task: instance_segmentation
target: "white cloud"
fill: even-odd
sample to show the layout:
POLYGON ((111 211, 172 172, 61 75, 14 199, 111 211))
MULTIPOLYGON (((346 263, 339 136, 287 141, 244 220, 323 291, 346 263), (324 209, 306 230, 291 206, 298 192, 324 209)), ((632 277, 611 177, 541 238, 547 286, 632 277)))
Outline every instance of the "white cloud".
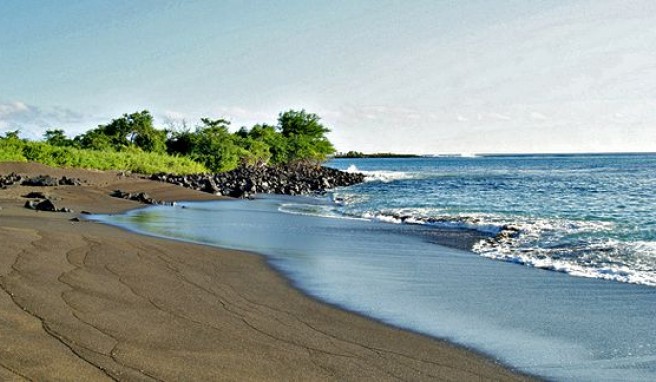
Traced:
POLYGON ((368 152, 392 151, 418 153, 489 152, 584 152, 607 151, 652 151, 656 144, 656 136, 652 133, 656 127, 656 103, 649 100, 639 102, 632 100, 618 101, 589 101, 507 105, 502 110, 477 107, 461 107, 456 110, 426 110, 377 106, 359 108, 351 106, 324 114, 327 125, 333 129, 330 137, 340 151, 356 150, 368 152), (377 119, 367 118, 372 113, 377 119))
POLYGON ((162 118, 166 120, 177 121, 181 121, 186 119, 187 118, 184 113, 178 112, 179 111, 166 110, 163 114, 162 118))
POLYGON ((165 110, 164 112, 157 114, 159 120, 167 127, 180 127, 183 125, 190 127, 196 126, 200 123, 200 119, 205 117, 213 119, 222 118, 231 122, 231 130, 236 131, 242 126, 250 127, 259 123, 265 123, 274 124, 277 118, 277 113, 267 113, 260 111, 256 111, 246 108, 238 106, 217 106, 205 110, 189 112, 190 111, 170 110, 165 110))
MULTIPOLYGON (((561 2, 552 6, 540 6, 525 15, 488 23, 463 22, 464 30, 447 38, 437 33, 425 39, 421 49, 410 43, 407 51, 394 55, 349 93, 349 111, 336 119, 334 136, 339 149, 380 151, 403 150, 427 153, 469 151, 487 152, 514 151, 653 151, 656 146, 656 67, 656 33, 655 22, 656 2, 643 0, 629 1, 602 0, 593 2, 561 2), (362 104, 378 102, 399 107, 370 110, 362 104), (404 107, 417 108, 416 116, 403 112, 404 107), (365 118, 369 114, 378 115, 376 121, 365 118)), ((485 20, 495 20, 495 14, 485 20)))
POLYGON ((490 118, 500 120, 506 120, 504 121, 511 120, 511 119, 509 116, 498 113, 490 113, 489 116, 490 118))
POLYGON ((0 133, 4 133, 8 131, 20 130, 22 137, 32 139, 40 139, 46 130, 56 128, 60 128, 70 132, 75 132, 80 130, 81 125, 85 124, 90 118, 85 115, 66 108, 60 107, 42 108, 19 101, 10 101, 8 102, 0 102, 0 133))
POLYGON ((17 113, 23 112, 28 110, 28 106, 25 103, 18 101, 0 104, 0 118, 4 118, 6 116, 17 113))
POLYGON ((277 114, 272 114, 261 111, 257 111, 238 106, 220 106, 212 109, 212 115, 208 115, 208 117, 220 117, 231 121, 233 128, 244 125, 245 126, 251 126, 258 123, 271 123, 277 119, 277 114))

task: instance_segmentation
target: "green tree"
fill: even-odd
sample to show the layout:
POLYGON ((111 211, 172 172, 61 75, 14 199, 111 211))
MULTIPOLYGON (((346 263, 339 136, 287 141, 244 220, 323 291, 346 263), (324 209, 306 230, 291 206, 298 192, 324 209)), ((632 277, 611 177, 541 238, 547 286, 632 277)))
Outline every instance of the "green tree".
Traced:
POLYGON ((254 139, 248 136, 244 137, 235 133, 234 139, 237 145, 243 149, 242 157, 240 160, 242 164, 251 165, 260 165, 267 164, 271 158, 271 153, 270 148, 266 143, 261 140, 254 139))
POLYGON ((151 129, 145 130, 138 133, 133 138, 134 145, 138 147, 147 152, 162 153, 166 153, 166 132, 162 130, 158 130, 153 128, 151 129))
POLYGON ((95 128, 97 129, 90 130, 83 134, 76 136, 73 141, 75 145, 81 148, 93 150, 104 151, 115 151, 116 149, 115 143, 111 136, 104 133, 100 128, 95 128))
POLYGON ((5 136, 4 138, 8 140, 18 140, 20 139, 19 134, 20 134, 20 130, 15 130, 13 131, 9 131, 5 132, 5 136))
POLYGON ((55 146, 64 147, 69 146, 73 146, 74 142, 65 135, 64 130, 58 129, 53 130, 47 130, 44 135, 44 138, 47 143, 55 146))
POLYGON ((247 138, 249 135, 249 130, 244 126, 242 126, 238 131, 234 133, 234 135, 240 138, 247 138))
POLYGON ((201 118, 202 125, 198 127, 193 138, 193 144, 190 156, 195 160, 203 164, 212 171, 217 172, 221 172, 231 170, 238 166, 242 157, 246 156, 247 152, 236 144, 234 136, 228 131, 229 121, 222 119, 213 120, 208 118, 201 118))
POLYGON ((288 156, 287 161, 322 161, 335 152, 333 145, 324 134, 331 131, 321 124, 319 116, 312 113, 308 113, 304 110, 298 111, 290 110, 279 114, 278 123, 278 128, 287 141, 288 156))
POLYGON ((188 155, 192 153, 195 143, 196 134, 187 129, 182 131, 171 131, 170 136, 166 141, 166 148, 168 153, 171 154, 188 155))
POLYGON ((248 133, 248 138, 264 143, 268 148, 270 155, 269 161, 273 164, 280 164, 287 163, 289 157, 287 140, 281 133, 276 130, 276 127, 264 124, 257 124, 248 133))
POLYGON ((304 110, 298 111, 290 110, 279 114, 278 122, 278 126, 284 137, 288 137, 296 135, 303 135, 312 138, 323 138, 325 133, 331 132, 328 128, 324 127, 320 122, 320 117, 313 113, 308 113, 304 110))
POLYGON ((115 150, 121 150, 130 147, 137 147, 144 151, 149 152, 164 153, 166 150, 166 131, 155 129, 153 125, 153 118, 147 110, 143 111, 130 114, 125 114, 121 117, 113 120, 107 125, 101 125, 97 128, 89 131, 81 136, 76 137, 76 141, 80 143, 83 148, 102 150, 107 149, 107 144, 115 150))

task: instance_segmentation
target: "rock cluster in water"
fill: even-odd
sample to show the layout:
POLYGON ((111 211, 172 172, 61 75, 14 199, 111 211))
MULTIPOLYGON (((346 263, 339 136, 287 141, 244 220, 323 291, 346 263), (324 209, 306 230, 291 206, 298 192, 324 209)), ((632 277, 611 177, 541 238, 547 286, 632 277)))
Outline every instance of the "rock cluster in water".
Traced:
POLYGON ((217 174, 177 175, 165 174, 153 174, 150 179, 174 184, 188 188, 224 196, 239 198, 249 198, 258 193, 271 193, 289 195, 297 195, 320 194, 325 193, 329 189, 363 183, 365 176, 360 173, 350 173, 322 166, 302 165, 289 165, 285 166, 269 166, 247 167, 243 166, 231 171, 217 174))
POLYGON ((506 224, 501 227, 498 233, 494 236, 486 239, 487 244, 493 247, 496 247, 503 244, 507 245, 513 240, 517 238, 522 232, 521 228, 513 225, 506 224))

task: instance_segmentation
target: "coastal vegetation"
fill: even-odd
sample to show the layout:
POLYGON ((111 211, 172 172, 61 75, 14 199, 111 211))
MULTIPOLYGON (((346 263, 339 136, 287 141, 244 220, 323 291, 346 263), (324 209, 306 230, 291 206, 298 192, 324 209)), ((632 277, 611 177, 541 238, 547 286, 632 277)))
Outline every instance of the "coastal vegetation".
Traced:
POLYGON ((72 138, 67 137, 62 129, 47 130, 42 141, 31 141, 19 138, 19 131, 8 132, 0 140, 0 161, 33 161, 56 166, 78 167, 103 170, 116 169, 148 173, 164 172, 182 174, 209 172, 225 172, 236 168, 241 165, 277 165, 301 163, 319 164, 335 152, 334 147, 325 135, 330 130, 323 125, 316 114, 291 110, 279 114, 277 125, 258 124, 249 129, 245 127, 231 133, 229 120, 204 118, 192 130, 185 123, 165 129, 155 128, 152 115, 148 111, 144 111, 127 114, 72 138))
POLYGON ((58 167, 70 167, 103 170, 125 170, 143 173, 150 173, 166 171, 180 174, 206 172, 207 170, 203 165, 185 157, 134 150, 114 151, 107 151, 83 149, 71 146, 57 146, 44 142, 37 142, 5 137, 0 139, 0 162, 13 161, 25 162, 32 161, 58 167))

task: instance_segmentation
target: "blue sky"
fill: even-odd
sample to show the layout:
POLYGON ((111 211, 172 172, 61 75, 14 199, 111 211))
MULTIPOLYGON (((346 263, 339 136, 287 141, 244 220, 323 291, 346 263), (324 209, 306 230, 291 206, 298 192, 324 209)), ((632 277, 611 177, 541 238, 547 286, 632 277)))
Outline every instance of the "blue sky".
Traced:
POLYGON ((186 120, 193 125, 201 116, 229 118, 235 127, 275 121, 278 112, 295 107, 318 113, 333 131, 330 136, 339 150, 414 152, 418 153, 656 151, 656 2, 648 0, 548 1, 186 1, 26 1, 5 1, 0 4, 0 132, 20 128, 23 136, 38 138, 47 128, 62 128, 73 135, 125 113, 148 108, 163 127, 167 120, 186 120))

